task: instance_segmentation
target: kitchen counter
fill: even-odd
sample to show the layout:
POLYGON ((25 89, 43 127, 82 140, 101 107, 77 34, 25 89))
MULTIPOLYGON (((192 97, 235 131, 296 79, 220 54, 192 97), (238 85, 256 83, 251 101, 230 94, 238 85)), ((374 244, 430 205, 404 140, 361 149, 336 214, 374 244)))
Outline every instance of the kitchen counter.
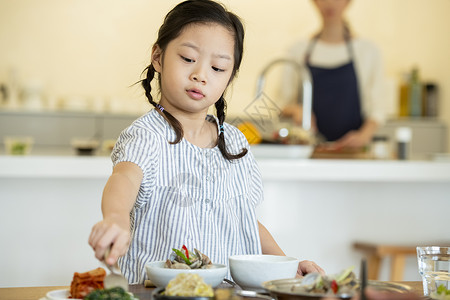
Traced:
MULTIPOLYGON (((411 161, 258 159, 264 186, 264 202, 257 207, 258 220, 267 227, 287 255, 315 261, 329 273, 335 273, 351 265, 358 266, 362 255, 350 247, 355 241, 399 245, 412 245, 432 243, 448 239, 450 224, 450 162, 411 161)), ((105 156, 0 156, 0 226, 6 230, 0 230, 0 239, 3 245, 0 265, 5 272, 0 272, 0 287, 29 286, 45 285, 50 286, 65 285, 71 281, 73 272, 82 272, 102 265, 96 260, 87 240, 92 226, 102 218, 101 205, 102 190, 112 170, 110 158, 105 156), (29 255, 30 244, 34 255, 29 255)), ((406 262, 404 281, 420 280, 415 256, 410 256, 406 262)), ((389 280, 389 261, 383 261, 381 267, 380 280, 389 280)))
MULTIPOLYGON (((306 181, 368 182, 415 182, 450 182, 450 162, 420 161, 372 160, 315 159, 257 159, 259 164, 264 180, 297 181, 297 180, 306 181)), ((0 156, 0 178, 95 178, 99 179, 106 178, 111 174, 112 166, 110 158, 106 156, 0 156)))

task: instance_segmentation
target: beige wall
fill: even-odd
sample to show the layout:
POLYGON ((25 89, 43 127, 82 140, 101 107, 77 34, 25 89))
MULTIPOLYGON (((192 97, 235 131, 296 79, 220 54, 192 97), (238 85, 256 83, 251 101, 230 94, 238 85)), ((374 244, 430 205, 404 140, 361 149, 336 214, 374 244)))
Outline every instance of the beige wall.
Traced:
MULTIPOLYGON (((0 82, 5 80, 9 69, 14 68, 23 83, 38 80, 42 82, 47 95, 66 98, 71 96, 131 99, 144 101, 139 86, 129 87, 136 81, 148 62, 151 46, 164 16, 171 7, 180 1, 172 0, 65 0, 0 0, 0 82)), ((450 121, 450 17, 450 0, 353 0, 348 15, 348 19, 357 33, 371 39, 378 44, 384 53, 386 73, 392 79, 398 79, 401 73, 408 70, 413 66, 418 66, 424 79, 439 83, 441 104, 441 119, 450 121)), ((310 35, 318 26, 318 19, 310 0, 223 0, 225 4, 244 19, 246 26, 246 51, 240 75, 232 88, 229 98, 229 113, 238 113, 253 99, 256 77, 263 66, 273 58, 281 56, 286 48, 298 38, 310 35)))

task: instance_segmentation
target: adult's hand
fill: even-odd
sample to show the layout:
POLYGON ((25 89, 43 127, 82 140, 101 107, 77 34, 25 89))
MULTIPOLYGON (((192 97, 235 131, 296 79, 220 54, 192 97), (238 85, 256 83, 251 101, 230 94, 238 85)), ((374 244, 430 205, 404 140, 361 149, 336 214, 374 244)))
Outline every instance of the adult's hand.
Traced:
POLYGON ((344 148, 348 148, 352 149, 361 148, 369 144, 371 141, 378 127, 378 122, 369 119, 363 124, 359 130, 350 131, 338 140, 336 142, 332 143, 332 147, 336 150, 340 150, 344 148))

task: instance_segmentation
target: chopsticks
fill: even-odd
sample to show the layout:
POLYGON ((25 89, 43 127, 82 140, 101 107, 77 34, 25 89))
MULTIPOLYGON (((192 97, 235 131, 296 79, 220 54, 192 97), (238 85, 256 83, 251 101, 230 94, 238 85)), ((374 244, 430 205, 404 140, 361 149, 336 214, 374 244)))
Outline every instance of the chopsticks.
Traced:
POLYGON ((365 259, 362 259, 361 263, 360 278, 360 300, 367 300, 364 292, 367 285, 367 264, 365 259))

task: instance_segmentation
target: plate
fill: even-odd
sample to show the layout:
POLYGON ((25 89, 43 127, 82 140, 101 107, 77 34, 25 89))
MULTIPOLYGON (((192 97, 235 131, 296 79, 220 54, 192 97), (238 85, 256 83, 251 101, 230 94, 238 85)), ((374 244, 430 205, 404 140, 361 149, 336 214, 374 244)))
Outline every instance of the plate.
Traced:
POLYGON ((79 299, 71 298, 70 297, 70 293, 69 289, 62 289, 58 290, 55 290, 51 291, 46 294, 46 299, 51 300, 77 300, 79 299))
MULTIPOLYGON (((285 279, 269 281, 263 283, 262 285, 271 295, 276 297, 279 299, 288 299, 286 298, 295 299, 318 299, 322 298, 326 296, 330 296, 330 294, 310 293, 294 292, 290 291, 293 286, 299 284, 303 278, 296 278, 294 279, 285 279)), ((408 286, 404 285, 395 283, 376 281, 369 280, 368 283, 369 286, 375 289, 384 291, 402 293, 410 292, 413 290, 408 286)), ((350 299, 354 294, 338 294, 332 296, 338 299, 350 299)))
POLYGON ((213 297, 195 297, 175 296, 167 296, 162 294, 165 290, 165 288, 156 288, 152 293, 152 299, 167 300, 178 300, 182 299, 191 300, 210 300, 215 298, 213 297))
MULTIPOLYGON (((58 290, 55 290, 48 292, 44 298, 40 299, 41 300, 81 300, 83 299, 74 298, 70 298, 70 290, 68 289, 62 289, 58 290)), ((128 293, 134 298, 132 299, 138 300, 136 297, 135 299, 132 293, 128 293)))

